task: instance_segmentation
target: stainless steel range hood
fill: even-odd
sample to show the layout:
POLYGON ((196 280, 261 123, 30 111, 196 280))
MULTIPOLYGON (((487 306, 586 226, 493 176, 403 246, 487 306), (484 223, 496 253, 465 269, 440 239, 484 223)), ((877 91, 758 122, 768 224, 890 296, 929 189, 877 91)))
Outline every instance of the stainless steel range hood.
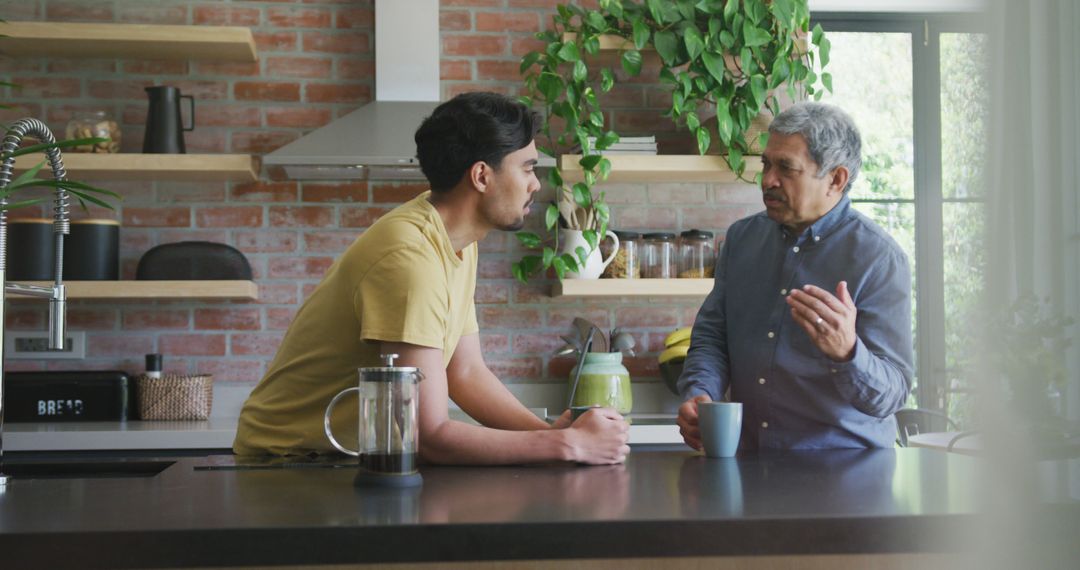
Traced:
POLYGON ((376 100, 264 156, 263 164, 282 166, 290 179, 352 180, 361 179, 412 180, 424 179, 415 156, 414 133, 421 122, 439 103, 440 50, 439 45, 439 0, 375 0, 375 86, 376 100))

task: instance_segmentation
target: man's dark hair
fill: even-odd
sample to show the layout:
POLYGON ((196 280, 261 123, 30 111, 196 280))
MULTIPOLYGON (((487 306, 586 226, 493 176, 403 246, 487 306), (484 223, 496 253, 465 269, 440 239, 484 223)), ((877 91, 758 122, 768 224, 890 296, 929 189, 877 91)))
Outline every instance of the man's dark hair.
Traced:
POLYGON ((540 116, 525 105, 508 96, 487 92, 471 92, 461 94, 440 105, 422 123, 415 134, 418 161, 434 192, 446 192, 454 187, 474 163, 482 161, 497 169, 506 155, 526 147, 534 138, 540 126, 540 116))

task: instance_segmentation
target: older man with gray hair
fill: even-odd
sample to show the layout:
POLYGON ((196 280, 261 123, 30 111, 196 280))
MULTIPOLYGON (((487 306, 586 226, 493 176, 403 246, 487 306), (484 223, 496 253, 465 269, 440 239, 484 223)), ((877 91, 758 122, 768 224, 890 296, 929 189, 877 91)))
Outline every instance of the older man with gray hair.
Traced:
POLYGON ((800 103, 779 114, 770 125, 761 181, 765 211, 736 222, 729 228, 716 269, 714 288, 701 307, 694 325, 691 346, 678 386, 685 401, 680 407, 678 422, 687 445, 701 449, 697 403, 721 399, 730 388, 730 400, 743 403, 743 426, 739 450, 892 447, 896 432, 894 413, 904 405, 912 385, 911 291, 910 269, 904 252, 887 233, 853 208, 847 194, 860 169, 861 137, 851 118, 839 108, 821 103, 800 103))

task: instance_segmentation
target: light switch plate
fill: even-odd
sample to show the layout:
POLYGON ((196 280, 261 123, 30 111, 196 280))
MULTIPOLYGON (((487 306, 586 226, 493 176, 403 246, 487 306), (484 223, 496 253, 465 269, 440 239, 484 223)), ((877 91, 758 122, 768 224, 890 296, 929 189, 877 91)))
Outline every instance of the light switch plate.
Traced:
POLYGON ((4 345, 4 357, 10 359, 20 359, 24 360, 37 359, 81 359, 85 357, 85 331, 70 331, 66 333, 65 349, 61 351, 48 350, 48 332, 42 331, 9 331, 5 334, 4 345))

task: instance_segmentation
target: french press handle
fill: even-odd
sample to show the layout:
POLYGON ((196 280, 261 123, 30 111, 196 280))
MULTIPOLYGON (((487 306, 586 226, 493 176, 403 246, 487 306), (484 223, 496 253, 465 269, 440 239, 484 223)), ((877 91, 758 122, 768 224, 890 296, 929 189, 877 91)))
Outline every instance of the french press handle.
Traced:
MULTIPOLYGON (((333 410, 342 397, 351 392, 356 391, 359 396, 360 387, 352 387, 344 390, 335 395, 326 408, 324 415, 324 431, 327 437, 334 448, 343 453, 353 456, 359 457, 360 453, 359 450, 352 450, 347 448, 340 444, 332 434, 331 423, 331 417, 333 410)), ((400 358, 398 354, 391 353, 379 355, 387 367, 393 367, 394 359, 400 358)), ((424 379, 423 375, 418 369, 415 373, 419 379, 424 379)))
POLYGON ((331 424, 331 415, 335 406, 341 398, 350 392, 355 391, 359 393, 360 387, 351 387, 340 392, 331 400, 326 409, 324 416, 324 430, 326 435, 331 443, 338 451, 358 458, 361 453, 357 450, 351 450, 341 445, 335 438, 332 433, 331 424))

